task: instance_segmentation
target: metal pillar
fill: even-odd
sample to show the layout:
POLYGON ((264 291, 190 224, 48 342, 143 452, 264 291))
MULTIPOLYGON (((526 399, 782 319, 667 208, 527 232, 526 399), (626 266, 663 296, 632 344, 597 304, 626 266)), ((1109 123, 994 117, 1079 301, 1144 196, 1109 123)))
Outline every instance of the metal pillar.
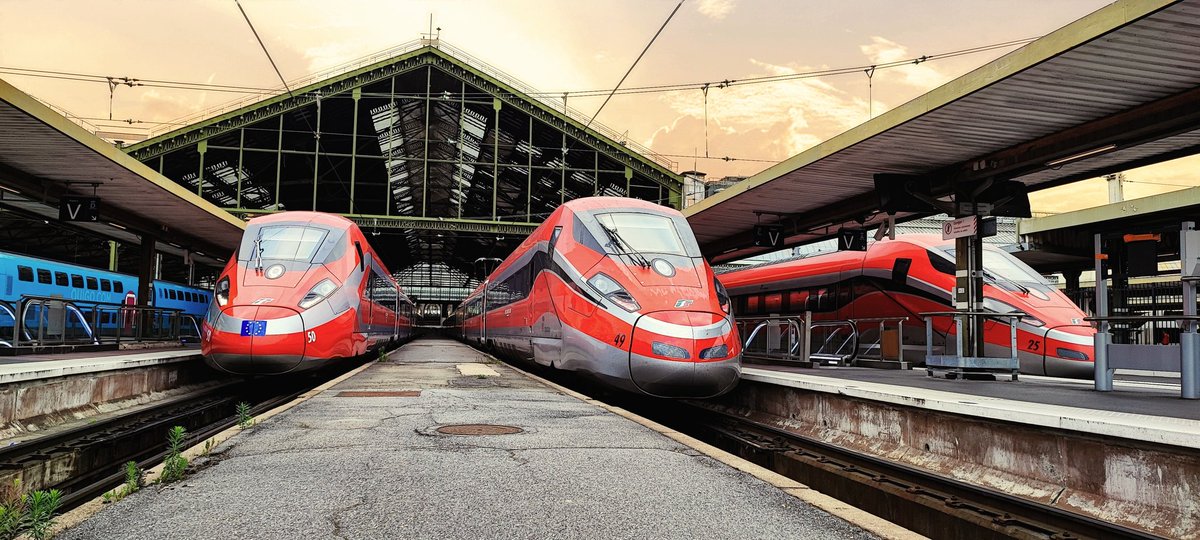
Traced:
POLYGON ((200 140, 197 145, 197 151, 199 154, 199 158, 197 190, 197 196, 203 196, 204 169, 205 157, 207 149, 207 140, 200 140))
MULTIPOLYGON (((1193 320, 1186 320, 1182 322, 1180 337, 1181 351, 1181 397, 1185 399, 1200 399, 1200 336, 1197 332, 1197 323, 1193 320)), ((1197 233, 1194 229, 1195 223, 1190 221, 1182 223, 1180 237, 1181 275, 1183 295, 1182 313, 1186 317, 1196 316, 1197 310, 1197 276, 1190 275, 1193 264, 1200 256, 1196 251, 1200 243, 1195 241, 1197 233)))
POLYGON ((239 129, 238 161, 236 173, 237 174, 235 208, 242 208, 242 195, 243 173, 244 169, 243 165, 245 138, 245 128, 239 129))
POLYGON ((139 304, 149 305, 154 303, 154 296, 153 282, 155 278, 156 258, 155 239, 148 235, 141 235, 141 241, 137 272, 139 280, 137 298, 139 304))
POLYGON ((275 162, 276 170, 274 201, 274 210, 278 211, 280 203, 281 180, 282 166, 282 144, 283 122, 284 115, 280 113, 279 118, 277 134, 277 153, 275 162))
MULTIPOLYGON (((983 289, 982 238, 979 234, 956 239, 956 268, 955 309, 960 311, 983 312, 983 289)), ((959 351, 960 356, 973 357, 985 356, 983 331, 985 320, 983 316, 969 316, 962 328, 964 333, 961 337, 963 346, 959 351)))
POLYGON ((422 201, 421 216, 426 218, 429 175, 429 162, 430 124, 432 111, 431 96, 431 87, 432 65, 427 68, 426 92, 424 98, 424 104, 425 112, 423 138, 424 140, 422 194, 422 201))
POLYGON ((317 114, 316 127, 314 133, 313 171, 312 184, 312 205, 311 209, 315 212, 317 210, 318 190, 319 165, 320 147, 320 135, 322 115, 322 108, 319 94, 316 101, 317 114))
MULTIPOLYGON (((1094 339, 1094 390, 1105 392, 1112 391, 1112 373, 1108 366, 1108 354, 1107 346, 1111 341, 1108 322, 1100 321, 1094 339)), ((1095 317, 1108 317, 1107 281, 1106 281, 1103 248, 1103 242, 1101 234, 1097 233, 1094 237, 1095 301, 1095 317)))
POLYGON ((356 177, 357 151, 357 138, 359 115, 359 103, 362 93, 361 87, 357 87, 352 90, 352 95, 354 111, 352 122, 352 138, 351 161, 350 186, 350 196, 349 213, 354 215, 355 211, 354 205, 355 201, 356 177))
POLYGON ((493 142, 492 164, 493 172, 492 201, 492 207, 491 220, 497 221, 497 214, 498 170, 499 137, 500 131, 500 112, 503 105, 499 97, 493 97, 494 121, 492 132, 493 142))
POLYGON ((109 257, 108 270, 114 272, 118 271, 118 263, 119 259, 118 252, 118 242, 109 240, 109 257))

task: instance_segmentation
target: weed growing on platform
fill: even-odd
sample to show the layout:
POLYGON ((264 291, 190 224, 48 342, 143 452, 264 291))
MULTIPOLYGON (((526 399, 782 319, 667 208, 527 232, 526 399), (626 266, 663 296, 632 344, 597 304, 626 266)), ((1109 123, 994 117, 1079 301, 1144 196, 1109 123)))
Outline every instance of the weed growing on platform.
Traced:
POLYGON ((205 443, 202 454, 206 456, 210 454, 215 445, 215 439, 211 439, 206 440, 205 443))
POLYGON ((244 402, 239 402, 236 407, 236 412, 238 419, 238 426, 243 429, 247 429, 254 425, 254 421, 250 414, 250 407, 248 403, 244 402))
POLYGON ((10 540, 15 538, 22 532, 26 513, 26 503, 25 498, 21 493, 20 482, 18 478, 9 486, 4 487, 0 492, 0 540, 10 540))
POLYGON ((128 461, 124 467, 126 480, 124 486, 124 493, 121 494, 122 497, 133 493, 139 490, 144 485, 144 473, 135 461, 128 461))
POLYGON ((27 533, 36 540, 46 540, 52 537, 51 530, 55 522, 54 518, 61 503, 61 492, 55 488, 48 491, 36 490, 27 495, 27 533))
POLYGON ((164 459, 162 472, 159 478, 159 483, 171 483, 182 479, 188 465, 188 460, 182 456, 183 444, 186 434, 185 428, 181 426, 174 426, 168 433, 168 452, 164 459))

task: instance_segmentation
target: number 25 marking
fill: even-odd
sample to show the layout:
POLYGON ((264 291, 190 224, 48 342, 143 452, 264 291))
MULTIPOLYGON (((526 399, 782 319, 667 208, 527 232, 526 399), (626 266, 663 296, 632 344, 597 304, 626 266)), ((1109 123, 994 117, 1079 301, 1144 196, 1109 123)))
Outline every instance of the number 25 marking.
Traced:
POLYGON ((1038 351, 1040 347, 1040 343, 1036 340, 1030 339, 1028 345, 1028 349, 1032 351, 1038 351))

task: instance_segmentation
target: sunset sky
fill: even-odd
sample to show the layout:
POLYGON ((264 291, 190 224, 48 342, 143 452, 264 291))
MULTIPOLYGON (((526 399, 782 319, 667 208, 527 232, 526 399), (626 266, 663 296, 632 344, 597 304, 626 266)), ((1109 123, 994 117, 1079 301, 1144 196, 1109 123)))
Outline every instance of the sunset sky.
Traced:
MULTIPOLYGON (((852 1, 688 0, 625 83, 626 87, 695 82, 694 90, 615 96, 597 120, 662 154, 703 156, 705 145, 702 82, 866 65, 964 49, 1044 35, 1109 3, 1101 0, 1002 0, 852 1)), ((613 87, 677 3, 672 0, 491 0, 404 1, 243 0, 243 4, 286 79, 293 80, 420 37, 432 18, 443 40, 540 90, 559 93, 613 87)), ((114 1, 0 0, 6 24, 0 35, 0 68, 27 68, 122 77, 274 88, 280 83, 232 0, 180 1, 118 0, 114 1)), ((867 77, 860 73, 708 90, 708 155, 738 158, 734 161, 674 157, 682 170, 697 168, 714 177, 752 174, 868 119, 871 107, 877 115, 1013 49, 1009 48, 875 72, 872 103, 869 107, 867 77)), ((221 92, 118 87, 112 104, 114 118, 164 123, 244 96, 221 92)), ((110 97, 106 84, 0 74, 1 79, 84 118, 107 118, 110 97)), ((1192 175, 1200 160, 1195 157, 1127 173, 1127 199, 1200 184, 1192 175)), ((1102 181, 1089 181, 1034 195, 1035 211, 1060 211, 1107 202, 1102 181)), ((568 97, 568 105, 591 114, 604 98, 568 97)))

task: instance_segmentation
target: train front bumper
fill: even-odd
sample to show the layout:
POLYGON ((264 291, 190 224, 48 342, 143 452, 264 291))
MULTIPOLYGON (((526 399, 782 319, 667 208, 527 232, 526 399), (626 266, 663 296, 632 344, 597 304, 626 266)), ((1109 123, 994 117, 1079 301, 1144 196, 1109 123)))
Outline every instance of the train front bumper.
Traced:
POLYGON ((218 370, 236 374, 282 374, 300 369, 306 359, 305 354, 308 338, 303 319, 297 310, 280 306, 232 305, 216 311, 205 321, 201 339, 202 353, 208 365, 218 370))
POLYGON ((706 398, 718 396, 732 390, 740 379, 741 361, 741 350, 737 331, 725 315, 702 312, 658 312, 645 315, 639 319, 633 330, 629 363, 631 381, 638 389, 650 395, 675 398, 706 398))

